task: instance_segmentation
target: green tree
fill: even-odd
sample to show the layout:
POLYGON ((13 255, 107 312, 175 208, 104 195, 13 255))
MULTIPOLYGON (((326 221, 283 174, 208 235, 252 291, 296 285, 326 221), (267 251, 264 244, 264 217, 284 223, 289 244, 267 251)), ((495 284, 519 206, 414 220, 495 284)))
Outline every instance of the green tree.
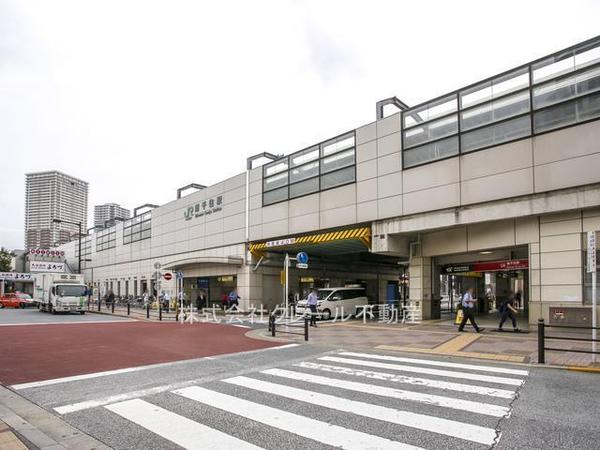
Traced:
POLYGON ((14 254, 3 247, 0 250, 0 272, 7 272, 11 271, 11 261, 14 254))

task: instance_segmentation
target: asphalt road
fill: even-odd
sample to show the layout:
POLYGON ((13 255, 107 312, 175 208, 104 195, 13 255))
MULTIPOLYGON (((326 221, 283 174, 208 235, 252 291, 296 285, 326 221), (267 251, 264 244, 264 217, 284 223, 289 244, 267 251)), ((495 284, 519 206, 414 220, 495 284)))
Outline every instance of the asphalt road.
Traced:
POLYGON ((358 353, 313 345, 294 345, 152 366, 134 371, 77 380, 57 380, 35 385, 16 386, 18 392, 110 446, 119 449, 223 448, 312 449, 348 448, 513 449, 598 449, 600 436, 596 429, 600 421, 600 379, 598 375, 526 366, 371 351, 358 353))
POLYGON ((64 313, 54 314, 39 312, 37 308, 18 309, 8 308, 2 308, 0 311, 0 326, 7 326, 31 324, 56 324, 79 323, 104 322, 125 321, 130 319, 120 317, 89 313, 82 315, 78 313, 64 313))

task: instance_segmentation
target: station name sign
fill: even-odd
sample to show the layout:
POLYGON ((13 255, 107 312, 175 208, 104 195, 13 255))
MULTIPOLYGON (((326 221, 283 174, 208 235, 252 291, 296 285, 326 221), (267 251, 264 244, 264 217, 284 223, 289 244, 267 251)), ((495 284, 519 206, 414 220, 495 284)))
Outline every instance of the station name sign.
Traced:
POLYGON ((216 196, 218 197, 202 201, 188 207, 184 212, 185 220, 190 220, 194 218, 202 217, 208 215, 221 211, 223 207, 223 200, 222 196, 216 196))
POLYGON ((265 244, 266 248, 275 247, 290 245, 294 244, 296 240, 296 238, 285 238, 287 239, 283 239, 271 241, 267 241, 265 244))
POLYGON ((529 266, 527 259, 517 259, 513 260, 497 261, 484 262, 469 264, 461 264, 444 266, 442 269, 442 273, 447 274, 451 274, 473 272, 482 272, 505 271, 527 269, 529 266))

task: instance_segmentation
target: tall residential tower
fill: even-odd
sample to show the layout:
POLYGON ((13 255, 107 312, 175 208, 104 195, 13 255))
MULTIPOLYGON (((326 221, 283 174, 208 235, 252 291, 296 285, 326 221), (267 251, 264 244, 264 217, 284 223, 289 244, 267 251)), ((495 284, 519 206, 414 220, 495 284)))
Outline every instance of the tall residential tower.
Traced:
POLYGON ((87 226, 88 183, 58 171, 45 171, 26 174, 25 227, 25 249, 38 248, 47 248, 62 244, 76 238, 78 231, 78 225, 64 222, 80 223, 84 233, 87 226), (54 220, 64 221, 59 223, 54 220))
POLYGON ((107 225, 113 224, 117 220, 127 220, 130 216, 130 211, 126 209, 115 203, 108 203, 101 205, 96 205, 94 208, 94 228, 103 228, 107 225))

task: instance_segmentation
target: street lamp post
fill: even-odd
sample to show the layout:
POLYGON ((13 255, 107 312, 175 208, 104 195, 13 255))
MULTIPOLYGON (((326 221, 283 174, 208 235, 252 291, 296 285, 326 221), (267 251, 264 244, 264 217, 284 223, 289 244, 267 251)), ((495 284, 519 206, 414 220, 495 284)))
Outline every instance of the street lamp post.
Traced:
POLYGON ((82 253, 82 239, 81 241, 82 233, 82 223, 80 222, 75 222, 58 219, 53 219, 54 224, 55 223, 66 223, 79 226, 78 227, 78 273, 81 274, 82 253))

